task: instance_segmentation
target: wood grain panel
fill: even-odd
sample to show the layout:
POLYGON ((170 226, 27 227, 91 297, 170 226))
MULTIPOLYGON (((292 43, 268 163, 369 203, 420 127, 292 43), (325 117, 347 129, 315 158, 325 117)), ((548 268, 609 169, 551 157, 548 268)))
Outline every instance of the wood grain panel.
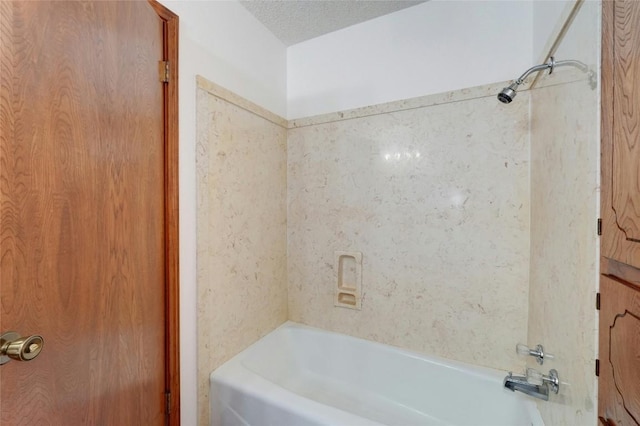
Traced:
POLYGON ((615 424, 621 426, 638 425, 640 420, 640 290, 620 280, 603 276, 601 280, 601 297, 599 349, 600 365, 598 415, 608 424, 615 424))
POLYGON ((1 2, 1 45, 0 148, 0 208, 2 212, 0 231, 0 326, 26 333, 41 333, 46 341, 42 356, 29 363, 13 362, 2 367, 0 407, 3 424, 102 425, 165 424, 165 338, 166 244, 164 90, 158 79, 157 64, 163 56, 164 23, 147 2, 1 2))
MULTIPOLYGON (((626 411, 636 420, 640 420, 640 317, 626 310, 623 314, 618 314, 610 328, 610 349, 609 360, 612 366, 614 386, 623 398, 626 411)), ((635 307, 640 308, 640 303, 635 307)))
POLYGON ((640 225, 640 176, 638 172, 640 164, 640 144, 636 143, 638 139, 638 116, 640 84, 637 83, 640 66, 639 58, 640 32, 639 27, 635 23, 640 17, 640 3, 633 1, 603 1, 602 47, 601 148, 602 183, 601 192, 603 229, 601 243, 602 256, 640 268, 640 245, 637 230, 640 225))
POLYGON ((640 290, 640 269, 634 267, 626 264, 624 264, 612 259, 601 257, 601 271, 606 271, 604 274, 615 277, 635 286, 640 290))
POLYGON ((640 245, 637 241, 640 213, 638 200, 640 153, 638 144, 639 104, 638 95, 640 91, 639 78, 640 64, 637 51, 640 46, 640 33, 637 23, 640 18, 640 3, 632 1, 603 1, 602 46, 602 127, 602 185, 601 190, 603 230, 601 241, 601 272, 610 276, 602 276, 600 289, 601 299, 599 345, 600 368, 598 406, 598 413, 601 424, 622 426, 639 424, 640 416, 640 303, 640 245))
POLYGON ((613 146, 612 205, 615 212, 617 224, 629 241, 640 242, 640 177, 638 173, 640 162, 640 106, 638 102, 640 98, 640 82, 637 77, 640 72, 640 56, 637 48, 640 44, 640 10, 640 6, 637 1, 616 1, 614 7, 614 96, 614 123, 613 146))

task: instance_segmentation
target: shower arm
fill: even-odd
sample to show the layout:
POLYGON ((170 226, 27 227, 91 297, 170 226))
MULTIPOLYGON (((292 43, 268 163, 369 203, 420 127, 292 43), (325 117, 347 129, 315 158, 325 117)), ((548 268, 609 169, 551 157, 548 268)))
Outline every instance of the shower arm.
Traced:
POLYGON ((554 57, 550 57, 547 63, 531 67, 520 76, 515 82, 518 86, 522 84, 527 77, 531 74, 535 72, 544 70, 549 69, 549 74, 552 74, 555 68, 561 66, 573 66, 579 69, 584 72, 589 72, 587 65, 577 60, 569 60, 555 61, 554 57))
POLYGON ((554 68, 556 64, 552 57, 548 62, 544 64, 534 66, 525 71, 519 78, 514 81, 518 86, 522 84, 527 77, 534 72, 550 69, 550 74, 552 73, 554 68))
MULTIPOLYGON (((530 68, 524 72, 521 76, 506 87, 497 95, 498 100, 503 103, 507 104, 511 103, 517 94, 518 87, 522 84, 529 75, 533 73, 549 69, 549 74, 553 73, 556 66, 565 66, 569 65, 577 68, 588 75, 589 84, 592 90, 597 87, 597 80, 595 72, 589 69, 586 64, 576 60, 570 60, 556 61, 552 55, 545 64, 537 65, 530 68)), ((538 80, 535 78, 532 85, 538 80)))

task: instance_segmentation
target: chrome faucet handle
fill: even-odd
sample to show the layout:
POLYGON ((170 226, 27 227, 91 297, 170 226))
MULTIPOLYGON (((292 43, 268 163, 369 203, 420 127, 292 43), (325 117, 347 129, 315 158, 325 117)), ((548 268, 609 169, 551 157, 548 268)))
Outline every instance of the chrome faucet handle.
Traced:
POLYGON ((540 372, 532 368, 526 368, 526 376, 527 382, 536 385, 543 385, 544 383, 548 384, 552 391, 557 394, 559 391, 559 378, 557 370, 553 369, 549 370, 549 375, 544 375, 540 372))
POLYGON ((544 382, 542 373, 532 368, 527 368, 526 371, 526 376, 527 382, 536 385, 542 385, 544 382))
POLYGON ((519 342, 516 346, 516 351, 519 355, 526 356, 532 356, 536 358, 536 362, 541 365, 543 364, 545 358, 553 359, 553 355, 545 353, 542 345, 538 344, 534 349, 530 348, 526 345, 519 342))

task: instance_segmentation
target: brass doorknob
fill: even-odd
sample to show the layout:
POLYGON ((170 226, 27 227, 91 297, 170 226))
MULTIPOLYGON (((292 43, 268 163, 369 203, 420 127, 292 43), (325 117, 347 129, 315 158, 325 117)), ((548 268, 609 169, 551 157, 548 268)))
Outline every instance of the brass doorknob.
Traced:
POLYGON ((13 359, 19 361, 30 361, 39 355, 44 344, 44 340, 42 336, 37 335, 33 335, 26 337, 21 337, 17 332, 8 332, 0 335, 0 365, 2 365, 13 359))

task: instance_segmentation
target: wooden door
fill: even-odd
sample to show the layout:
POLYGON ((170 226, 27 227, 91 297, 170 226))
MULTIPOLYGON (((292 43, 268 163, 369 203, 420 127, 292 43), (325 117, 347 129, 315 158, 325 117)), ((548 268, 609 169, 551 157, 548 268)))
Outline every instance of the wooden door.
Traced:
POLYGON ((167 20, 157 14, 161 7, 144 2, 59 2, 1 1, 0 12, 0 333, 13 330, 23 335, 41 334, 45 341, 41 355, 29 362, 10 361, 0 367, 0 422, 4 425, 160 425, 166 423, 166 394, 177 382, 177 349, 175 331, 176 254, 175 241, 177 192, 175 156, 167 141, 174 130, 167 122, 167 87, 159 79, 159 62, 166 58, 167 20))
POLYGON ((600 356, 599 401, 598 413, 602 423, 606 425, 615 425, 619 426, 640 424, 640 288, 608 277, 603 277, 601 283, 600 338, 599 350, 600 356))

